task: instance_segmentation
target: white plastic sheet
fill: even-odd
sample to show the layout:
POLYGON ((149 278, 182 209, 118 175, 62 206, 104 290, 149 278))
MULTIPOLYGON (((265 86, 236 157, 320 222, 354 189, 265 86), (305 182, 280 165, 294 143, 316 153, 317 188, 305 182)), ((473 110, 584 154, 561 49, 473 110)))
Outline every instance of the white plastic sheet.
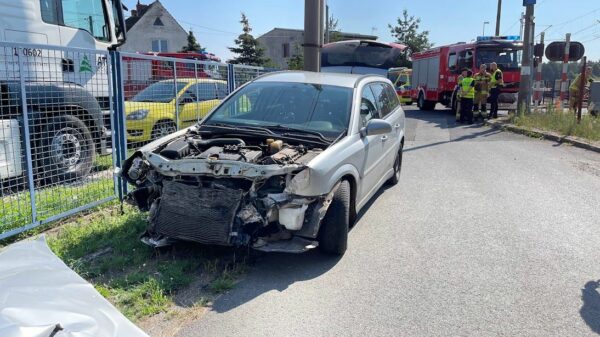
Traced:
POLYGON ((36 240, 26 241, 13 244, 0 253, 0 337, 98 337, 149 337, 145 333, 126 318, 94 289, 92 285, 87 282, 67 266, 50 250, 43 236, 36 240))

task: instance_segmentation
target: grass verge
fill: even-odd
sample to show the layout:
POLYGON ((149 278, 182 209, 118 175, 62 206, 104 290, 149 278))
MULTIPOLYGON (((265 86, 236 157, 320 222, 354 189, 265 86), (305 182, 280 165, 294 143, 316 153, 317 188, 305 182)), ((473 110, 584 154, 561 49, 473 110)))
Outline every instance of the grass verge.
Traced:
POLYGON ((573 113, 565 113, 558 111, 551 106, 544 112, 533 112, 528 114, 522 113, 511 116, 510 122, 518 126, 533 129, 557 132, 565 136, 573 136, 592 141, 600 141, 600 118, 587 115, 583 116, 580 123, 578 123, 573 113))
MULTIPOLYGON (((35 201, 38 220, 43 220, 53 216, 70 210, 114 195, 114 186, 112 178, 102 177, 97 177, 92 180, 48 187, 36 190, 36 196, 35 201)), ((32 216, 30 195, 28 190, 22 190, 2 197, 0 200, 0 233, 31 223, 32 216)))
MULTIPOLYGON (((145 215, 128 206, 124 206, 124 214, 120 214, 119 207, 115 205, 76 219, 50 232, 48 236, 48 242, 52 250, 71 268, 94 285, 96 289, 130 319, 139 323, 161 313, 160 325, 175 317, 185 317, 186 310, 196 310, 210 304, 217 295, 233 288, 236 281, 245 271, 245 262, 233 262, 234 252, 230 249, 223 249, 183 243, 159 250, 154 250, 140 242, 139 237, 146 227, 145 215)), ((154 331, 153 335, 163 335, 154 331)))

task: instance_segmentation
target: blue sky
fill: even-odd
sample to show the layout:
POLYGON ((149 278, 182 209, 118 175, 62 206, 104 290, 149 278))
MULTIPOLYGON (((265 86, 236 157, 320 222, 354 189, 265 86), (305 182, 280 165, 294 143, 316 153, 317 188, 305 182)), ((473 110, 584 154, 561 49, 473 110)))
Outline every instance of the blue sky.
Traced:
MULTIPOLYGON (((381 41, 392 41, 387 24, 396 22, 396 18, 401 15, 403 9, 407 9, 410 14, 421 18, 421 28, 430 31, 430 40, 437 46, 460 41, 469 41, 482 33, 483 21, 491 22, 486 27, 486 35, 493 34, 495 26, 497 0, 411 0, 327 0, 330 8, 330 13, 339 20, 339 27, 344 31, 377 35, 381 41)), ((255 37, 265 33, 274 27, 303 28, 304 0, 223 0, 219 1, 193 0, 160 0, 186 30, 192 29, 201 45, 225 60, 232 56, 226 47, 233 45, 233 39, 242 32, 239 22, 241 12, 245 12, 249 18, 255 37)), ((564 39, 564 33, 573 32, 572 40, 584 42, 588 58, 600 61, 600 0, 538 0, 535 13, 536 21, 536 34, 546 28, 546 41, 564 39)), ((500 30, 502 35, 514 35, 519 33, 520 26, 519 19, 523 9, 521 0, 504 0, 500 30)), ((137 0, 125 0, 124 2, 130 9, 134 7, 137 0)), ((149 4, 152 0, 141 1, 149 4)))

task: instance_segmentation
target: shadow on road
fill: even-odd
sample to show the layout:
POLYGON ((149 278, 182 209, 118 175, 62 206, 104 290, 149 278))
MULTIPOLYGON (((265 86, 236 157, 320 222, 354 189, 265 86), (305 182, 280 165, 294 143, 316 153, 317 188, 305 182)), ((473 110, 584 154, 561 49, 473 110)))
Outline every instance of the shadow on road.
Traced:
POLYGON ((256 264, 248 276, 236 286, 233 290, 217 299, 212 306, 212 310, 219 313, 223 313, 242 305, 266 293, 273 291, 281 292, 287 289, 291 285, 297 282, 307 281, 318 277, 328 271, 340 261, 341 257, 323 254, 317 250, 313 250, 302 254, 264 254, 257 258, 256 264))
MULTIPOLYGON (((259 253, 255 259, 255 264, 249 274, 231 291, 218 298, 212 306, 212 311, 223 313, 233 309, 271 291, 282 292, 294 283, 306 281, 317 278, 329 271, 343 258, 322 253, 317 249, 301 254, 266 253, 259 253)), ((377 199, 389 189, 391 185, 385 184, 368 202, 357 215, 355 225, 359 221, 377 199)))
POLYGON ((600 335, 600 294, 597 289, 600 285, 599 281, 588 281, 582 290, 582 298, 583 304, 580 310, 580 314, 582 318, 592 331, 600 335))

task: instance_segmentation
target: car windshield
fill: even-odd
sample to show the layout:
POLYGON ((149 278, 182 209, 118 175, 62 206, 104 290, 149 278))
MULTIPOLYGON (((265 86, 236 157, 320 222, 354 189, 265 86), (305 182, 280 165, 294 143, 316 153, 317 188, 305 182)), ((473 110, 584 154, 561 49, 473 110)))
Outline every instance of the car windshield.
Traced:
POLYGON ((521 50, 509 49, 478 49, 476 53, 477 65, 478 68, 481 64, 486 64, 488 65, 493 62, 496 62, 498 66, 501 70, 516 70, 520 68, 521 50))
POLYGON ((275 126, 289 127, 299 131, 303 130, 317 132, 329 138, 339 136, 348 126, 351 110, 351 105, 353 90, 349 88, 327 85, 281 82, 255 82, 246 86, 231 97, 202 123, 209 124, 223 123, 235 125, 258 126, 264 127, 275 126))
POLYGON ((187 83, 178 81, 176 89, 174 81, 163 81, 152 84, 143 90, 133 97, 130 101, 139 102, 152 102, 167 103, 172 101, 175 97, 177 93, 187 85, 187 83))

